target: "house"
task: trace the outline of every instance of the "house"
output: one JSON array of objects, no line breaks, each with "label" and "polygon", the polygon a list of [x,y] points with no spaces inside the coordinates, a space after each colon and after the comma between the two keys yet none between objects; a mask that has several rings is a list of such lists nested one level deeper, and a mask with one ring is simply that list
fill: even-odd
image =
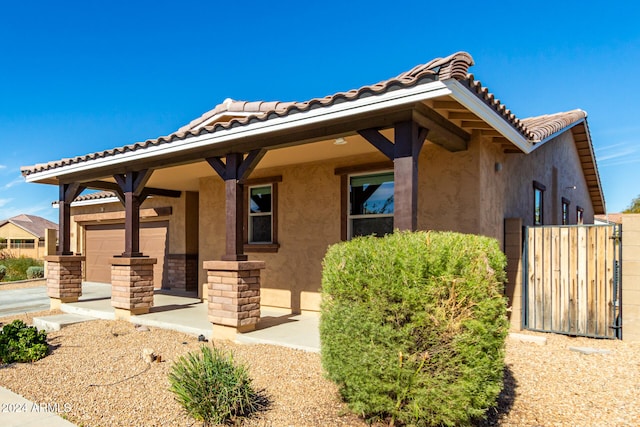
[{"label": "house", "polygon": [[[60,253],[51,259],[67,275],[74,274],[78,282],[63,284],[50,277],[51,301],[73,300],[79,294],[81,278],[113,283],[113,304],[122,316],[149,310],[154,287],[193,291],[209,301],[210,319],[215,325],[243,330],[251,329],[259,317],[259,305],[289,308],[294,312],[319,309],[322,260],[328,245],[359,235],[418,229],[448,230],[492,236],[507,247],[507,227],[527,225],[592,223],[595,215],[606,211],[585,111],[577,110],[521,119],[515,116],[468,71],[474,61],[468,53],[460,52],[416,67],[389,80],[305,102],[247,102],[228,99],[170,135],[122,147],[22,168],[26,181],[60,186]],[[84,188],[102,191],[80,196]]]},{"label": "house", "polygon": [[[42,217],[32,215],[22,214],[0,221],[0,251],[4,251],[16,256],[21,256],[30,257],[36,259],[43,259],[47,252],[47,240],[51,240],[50,244],[55,248],[58,225]],[[55,230],[48,235],[47,230]]]},{"label": "house", "polygon": [[622,220],[623,214],[621,213],[606,213],[608,214],[603,214],[595,215],[594,219],[594,223],[599,224],[608,224],[613,223],[618,224],[622,224]]}]

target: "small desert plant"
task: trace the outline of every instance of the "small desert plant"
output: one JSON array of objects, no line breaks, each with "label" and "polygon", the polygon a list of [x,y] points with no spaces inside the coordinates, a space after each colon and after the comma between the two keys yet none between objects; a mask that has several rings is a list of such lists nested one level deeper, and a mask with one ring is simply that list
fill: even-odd
[{"label": "small desert plant", "polygon": [[3,280],[3,279],[6,274],[7,269],[5,265],[0,265],[0,281]]},{"label": "small desert plant", "polygon": [[495,240],[484,237],[454,233],[424,232],[397,232],[381,238],[369,237],[359,238],[330,247],[324,260],[320,330],[322,363],[328,377],[338,384],[341,394],[353,411],[373,421],[384,419],[391,425],[436,426],[468,425],[472,419],[482,417],[487,409],[495,404],[503,385],[504,345],[508,325],[503,291],[505,259]]},{"label": "small desert plant", "polygon": [[176,400],[181,404],[189,416],[199,421],[203,421],[205,425],[215,425],[224,423],[237,418],[247,416],[259,409],[259,396],[253,389],[246,368],[242,365],[235,365],[233,355],[208,346],[202,346],[199,352],[195,351],[179,358],[173,366],[169,375],[170,389],[175,395]]},{"label": "small desert plant", "polygon": [[5,325],[0,333],[0,363],[27,362],[32,362],[40,359],[46,356],[48,349],[45,331],[38,331],[34,326],[27,326],[22,320],[14,320],[12,323]]},{"label": "small desert plant", "polygon": [[31,279],[42,278],[44,277],[44,267],[38,266],[31,266],[27,268],[26,273],[27,279]]}]

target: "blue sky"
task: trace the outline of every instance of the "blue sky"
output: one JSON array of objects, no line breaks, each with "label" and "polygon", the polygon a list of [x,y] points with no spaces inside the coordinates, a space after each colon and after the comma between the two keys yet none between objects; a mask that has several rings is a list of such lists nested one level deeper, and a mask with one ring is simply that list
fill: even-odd
[{"label": "blue sky", "polygon": [[537,1],[526,7],[500,2],[349,1],[295,2],[118,1],[101,2],[63,1],[0,2],[0,219],[26,212],[57,220],[57,212],[50,205],[57,197],[57,187],[23,183],[19,167],[121,146],[171,133],[228,97],[240,100],[303,101],[381,81],[434,58],[462,50],[469,52],[477,63],[469,70],[520,118],[578,108],[586,110],[609,213],[623,210],[640,191],[640,123],[636,103],[640,96],[640,85],[636,79],[640,68],[640,8],[630,1],[616,2],[615,7],[594,7],[597,3],[570,1]]}]

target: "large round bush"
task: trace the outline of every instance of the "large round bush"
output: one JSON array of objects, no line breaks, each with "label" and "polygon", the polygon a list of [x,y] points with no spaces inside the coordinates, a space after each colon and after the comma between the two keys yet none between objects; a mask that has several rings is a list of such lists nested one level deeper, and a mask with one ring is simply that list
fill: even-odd
[{"label": "large round bush", "polygon": [[419,425],[463,425],[484,414],[495,402],[502,388],[504,361],[504,342],[508,327],[503,291],[506,261],[495,240],[484,237],[447,232],[397,232],[383,238],[365,237],[331,246],[325,256],[322,283],[322,311],[320,324],[322,363],[328,377],[338,384],[342,395],[353,411],[369,419],[384,419],[392,423]]}]

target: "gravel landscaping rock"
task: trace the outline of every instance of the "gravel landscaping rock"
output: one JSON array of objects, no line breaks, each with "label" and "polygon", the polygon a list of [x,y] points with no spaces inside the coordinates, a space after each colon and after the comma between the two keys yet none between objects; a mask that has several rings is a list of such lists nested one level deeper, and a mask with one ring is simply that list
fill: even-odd
[{"label": "gravel landscaping rock", "polygon": [[[240,345],[215,340],[209,343],[198,342],[197,337],[150,327],[148,332],[141,333],[129,322],[99,320],[69,326],[47,335],[54,350],[49,356],[32,364],[0,365],[0,384],[37,403],[55,404],[70,411],[63,415],[76,424],[86,426],[179,426],[198,425],[184,416],[169,390],[167,376],[173,363],[178,357],[203,345],[212,345],[232,350],[236,360],[247,365],[256,389],[263,391],[269,402],[269,408],[241,424],[247,426],[366,426],[365,422],[349,412],[339,398],[336,386],[323,377],[318,354],[269,345]],[[508,339],[507,346],[505,386],[497,408],[490,410],[489,419],[477,424],[484,426],[636,426],[640,422],[640,344],[552,335],[530,334],[547,337],[547,346]],[[569,350],[573,346],[609,350],[608,354],[583,354]],[[140,356],[145,348],[152,349],[162,362],[145,363]],[[18,317],[26,321],[43,313],[0,319],[4,324]]]}]

